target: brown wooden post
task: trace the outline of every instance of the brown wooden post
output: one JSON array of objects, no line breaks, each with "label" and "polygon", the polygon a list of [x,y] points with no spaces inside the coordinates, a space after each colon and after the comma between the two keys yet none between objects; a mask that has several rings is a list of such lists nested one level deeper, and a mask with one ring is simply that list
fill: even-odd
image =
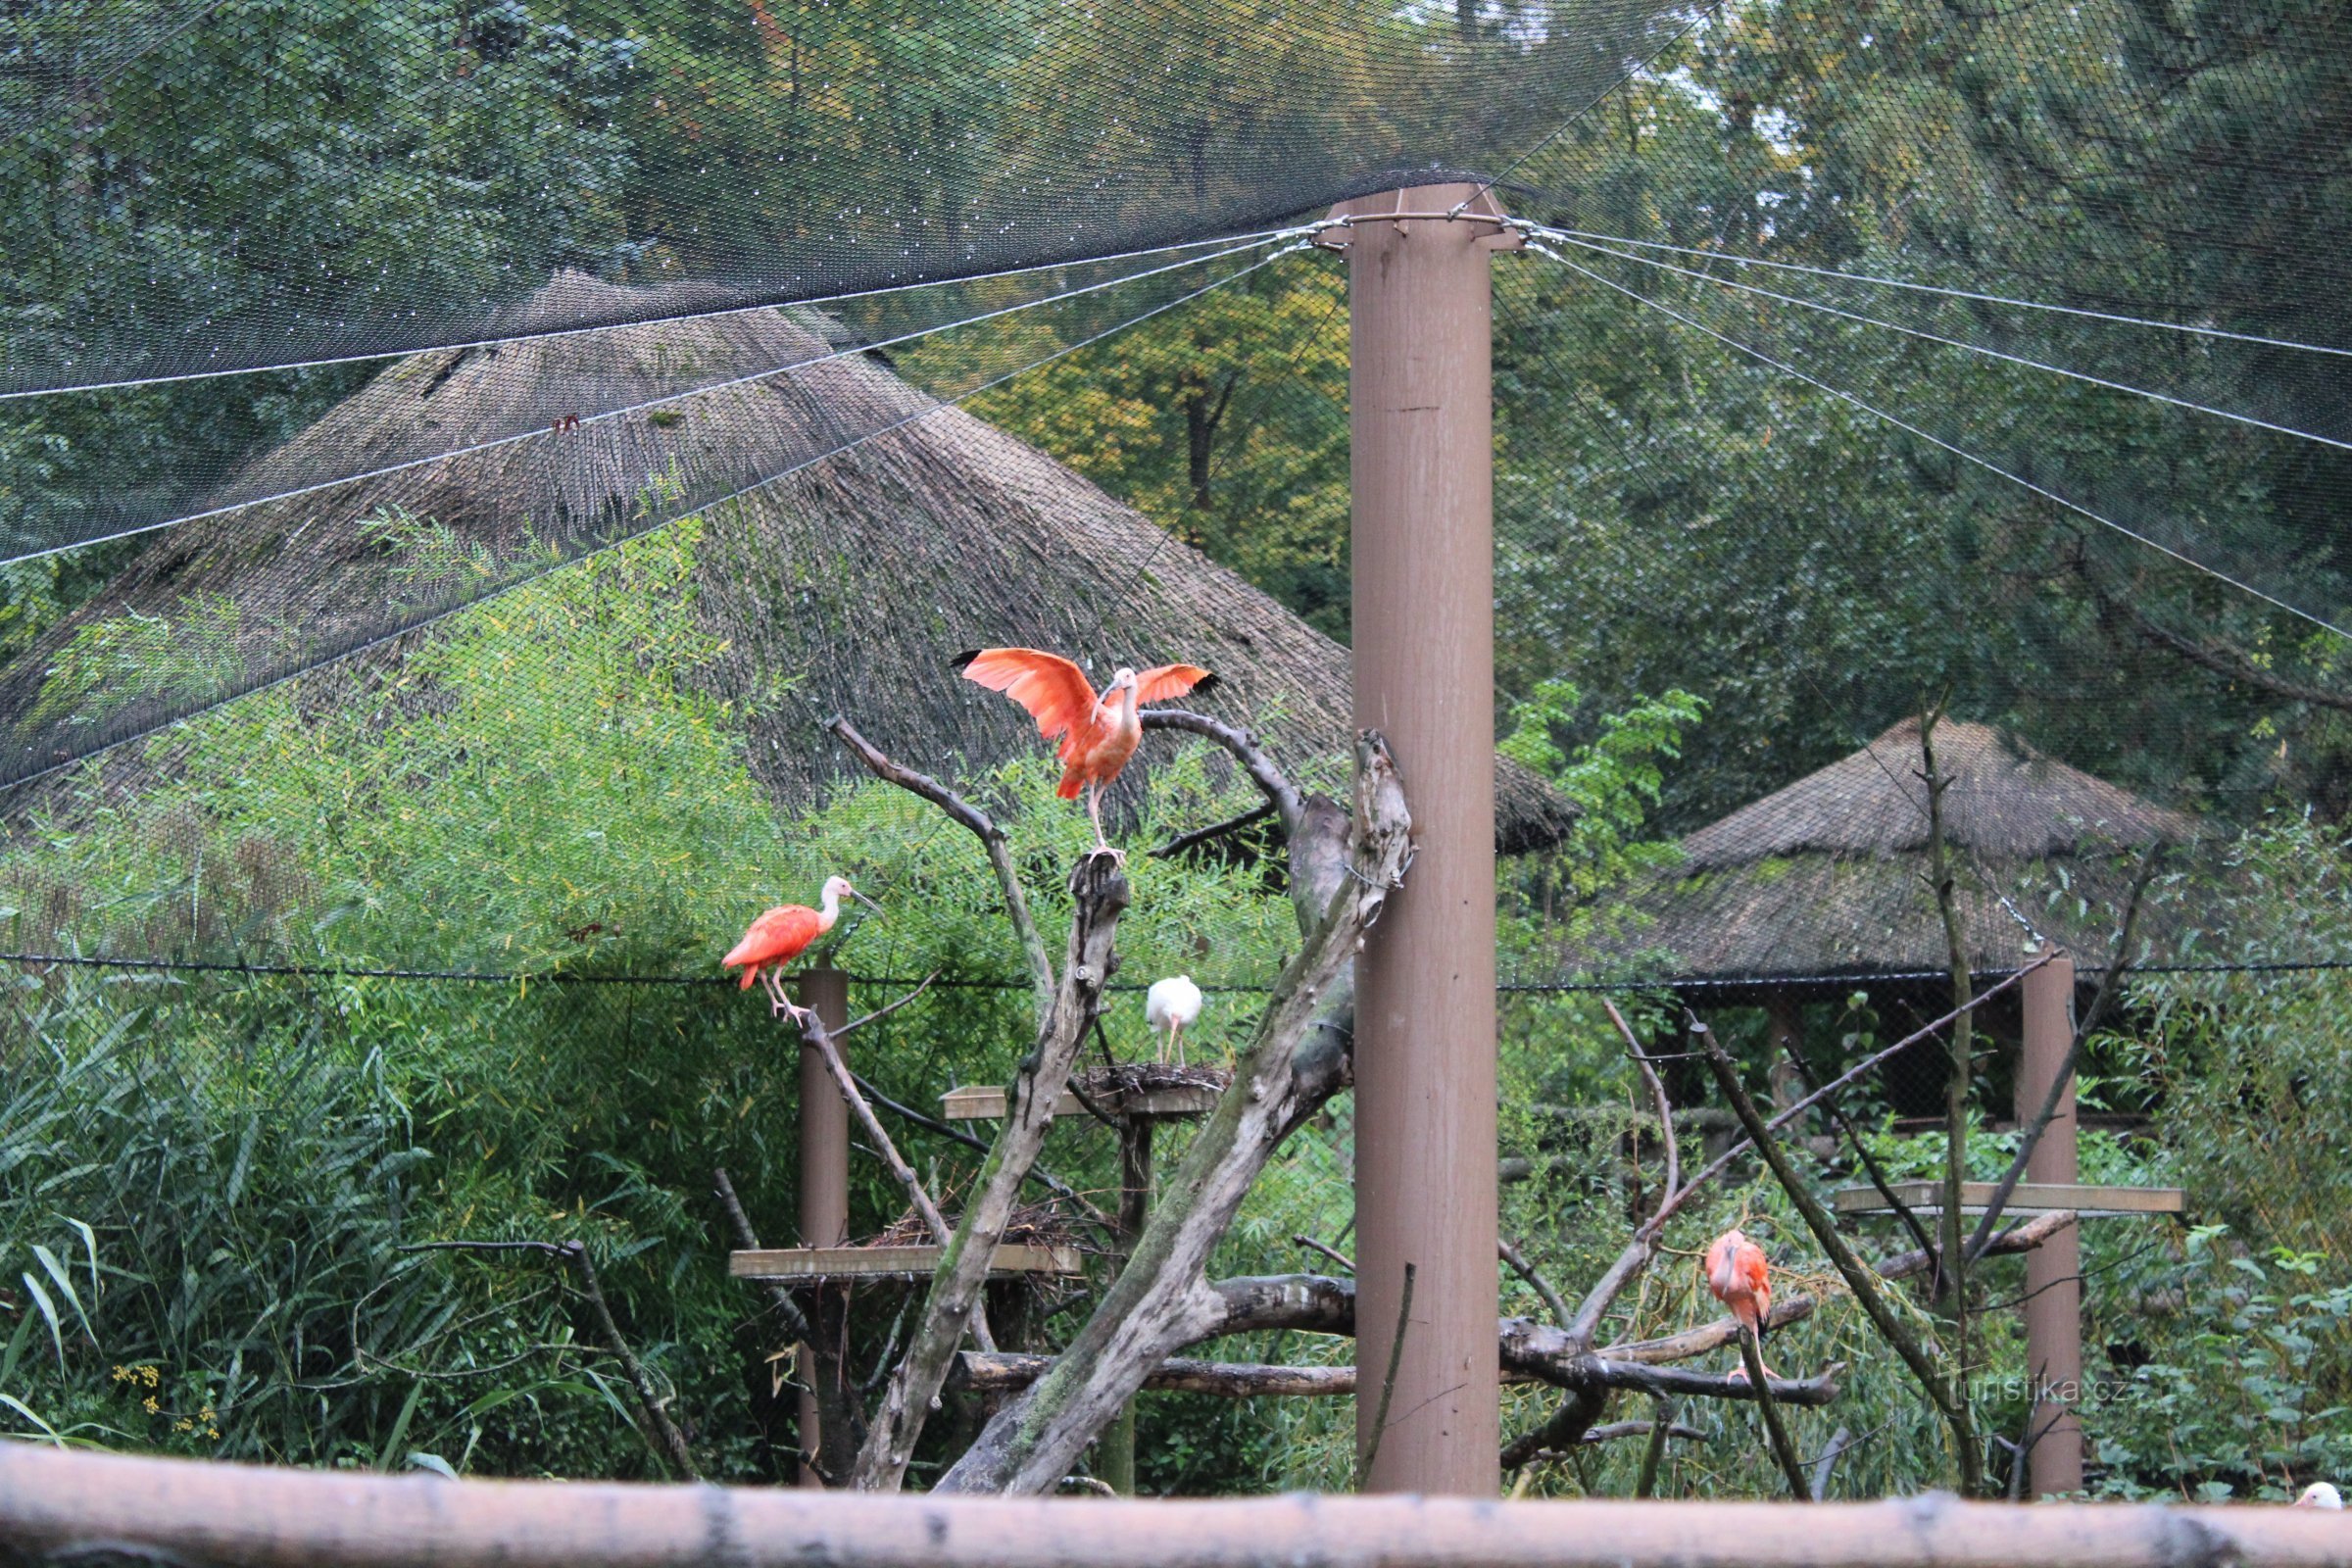
[{"label": "brown wooden post", "polygon": [[[2082,1437],[2078,1413],[2082,1374],[2079,1231],[2071,1226],[2028,1254],[2025,1322],[2029,1372],[2037,1390],[2029,1435],[2033,1442],[2029,1473],[2034,1495],[2080,1492],[2082,1487]],[[2016,1088],[2017,1116],[2022,1124],[2037,1113],[2071,1047],[2074,1028],[2075,968],[2071,957],[2063,954],[2023,980],[2023,1049]],[[2075,1092],[2070,1084],[2054,1118],[2029,1159],[2025,1180],[2034,1183],[2074,1184],[2079,1178]]]},{"label": "brown wooden post", "polygon": [[[1354,721],[1388,736],[1412,807],[1417,854],[1405,886],[1373,929],[1358,966],[1355,1040],[1358,1444],[1367,1491],[1492,1495],[1498,1487],[1496,1091],[1491,336],[1491,254],[1518,243],[1489,192],[1448,182],[1342,203],[1323,238],[1349,254]],[[1409,1262],[1413,1292],[1393,1386],[1386,1385]]]},{"label": "brown wooden post", "polygon": [[[799,1090],[799,1234],[802,1247],[838,1247],[847,1244],[849,1221],[849,1108],[819,1053],[804,1045],[801,1052]],[[814,1010],[828,1031],[839,1029],[849,1021],[847,974],[825,966],[804,972],[797,985],[800,1004]],[[804,1453],[819,1452],[821,1436],[815,1396],[805,1386],[799,1396],[799,1443]],[[812,1323],[822,1332],[827,1324],[839,1322],[838,1301],[827,1298],[834,1288],[821,1286],[813,1293]],[[822,1360],[811,1347],[803,1347],[799,1363],[804,1383],[821,1375]],[[814,1469],[803,1463],[799,1483],[806,1488],[824,1485]]]}]

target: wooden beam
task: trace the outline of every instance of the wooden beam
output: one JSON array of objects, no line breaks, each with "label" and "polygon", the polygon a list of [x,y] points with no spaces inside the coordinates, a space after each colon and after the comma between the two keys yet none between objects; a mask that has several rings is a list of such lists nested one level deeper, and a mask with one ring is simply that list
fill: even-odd
[{"label": "wooden beam", "polygon": [[2170,1568],[2192,1563],[2249,1563],[2306,1568],[2345,1561],[2345,1523],[2330,1513],[2286,1507],[1964,1503],[1940,1494],[1865,1503],[1525,1501],[1426,1496],[1296,1496],[1203,1500],[900,1496],[776,1488],[442,1480],[74,1451],[0,1443],[0,1541],[13,1560],[151,1560],[219,1568],[673,1568],[715,1563],[761,1568],[1227,1568],[1310,1559],[1323,1568],[1596,1568],[1672,1563],[1689,1568]]},{"label": "wooden beam", "polygon": [[[2186,1200],[2181,1189],[2022,1182],[2003,1210],[2005,1214],[2026,1215],[2066,1211],[2085,1216],[2183,1213]],[[1835,1208],[1841,1213],[1892,1212],[1874,1188],[1839,1189],[1833,1196]],[[1905,1204],[1920,1212],[1940,1211],[1940,1184],[1933,1182],[1892,1183],[1892,1190]],[[1962,1185],[1962,1211],[1981,1214],[1992,1196],[1996,1183],[1972,1183]]]},{"label": "wooden beam", "polygon": [[[729,1253],[729,1275],[743,1279],[795,1282],[857,1278],[929,1278],[939,1262],[943,1249],[935,1243],[903,1246],[741,1250]],[[1036,1274],[1074,1276],[1084,1274],[1083,1257],[1076,1248],[1006,1244],[999,1247],[989,1265],[993,1273],[1019,1275]]]}]

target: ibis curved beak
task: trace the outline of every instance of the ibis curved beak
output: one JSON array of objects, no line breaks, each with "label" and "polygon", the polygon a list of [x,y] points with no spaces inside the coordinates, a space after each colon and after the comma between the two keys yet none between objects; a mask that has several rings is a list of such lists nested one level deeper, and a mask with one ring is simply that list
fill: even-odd
[{"label": "ibis curved beak", "polygon": [[849,890],[851,897],[872,909],[878,914],[883,913],[882,906],[872,899],[854,889]]}]

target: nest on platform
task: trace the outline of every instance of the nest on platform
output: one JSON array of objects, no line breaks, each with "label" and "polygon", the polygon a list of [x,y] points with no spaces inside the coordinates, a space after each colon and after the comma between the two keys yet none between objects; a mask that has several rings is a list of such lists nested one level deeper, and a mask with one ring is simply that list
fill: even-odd
[{"label": "nest on platform", "polygon": [[1178,1090],[1199,1090],[1220,1094],[1232,1083],[1232,1068],[1195,1064],[1183,1065],[1153,1061],[1135,1061],[1093,1066],[1072,1076],[1075,1088],[1099,1102]]},{"label": "nest on platform", "polygon": [[[1069,1250],[1086,1252],[1103,1251],[1100,1239],[1075,1221],[1057,1199],[1015,1207],[999,1245]],[[862,1249],[900,1248],[927,1245],[933,1240],[922,1217],[910,1207],[875,1237],[850,1245]],[[961,1222],[958,1215],[945,1216],[952,1227]]]}]

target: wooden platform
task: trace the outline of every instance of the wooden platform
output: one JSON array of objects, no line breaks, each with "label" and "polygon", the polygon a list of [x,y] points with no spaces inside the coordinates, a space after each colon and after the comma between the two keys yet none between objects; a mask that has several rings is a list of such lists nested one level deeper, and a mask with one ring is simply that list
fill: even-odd
[{"label": "wooden platform", "polygon": [[[2002,1213],[2023,1216],[2067,1211],[2086,1216],[2102,1216],[2183,1213],[2185,1193],[2180,1189],[2020,1183]],[[1939,1213],[1942,1191],[1940,1182],[1915,1181],[1891,1184],[1893,1193],[1916,1213]],[[1887,1213],[1893,1211],[1875,1187],[1838,1189],[1834,1195],[1834,1206],[1841,1213]],[[1962,1212],[1982,1214],[1993,1196],[1997,1183],[1970,1182],[1961,1185]]]},{"label": "wooden platform", "polygon": [[[738,1278],[791,1283],[853,1278],[924,1278],[934,1273],[943,1250],[939,1245],[928,1243],[903,1246],[740,1250],[729,1253],[729,1274]],[[991,1262],[991,1275],[1032,1275],[1076,1276],[1084,1274],[1083,1254],[1069,1246],[1000,1245]]]},{"label": "wooden platform", "polygon": [[[1089,1095],[1109,1115],[1155,1119],[1176,1119],[1206,1114],[1213,1109],[1223,1090],[1206,1086],[1183,1086],[1126,1094],[1116,1091]],[[952,1121],[1004,1119],[1007,1095],[1002,1086],[972,1086],[950,1090],[943,1098],[943,1116]],[[1076,1096],[1065,1092],[1054,1105],[1054,1117],[1088,1117],[1090,1113]]]}]

